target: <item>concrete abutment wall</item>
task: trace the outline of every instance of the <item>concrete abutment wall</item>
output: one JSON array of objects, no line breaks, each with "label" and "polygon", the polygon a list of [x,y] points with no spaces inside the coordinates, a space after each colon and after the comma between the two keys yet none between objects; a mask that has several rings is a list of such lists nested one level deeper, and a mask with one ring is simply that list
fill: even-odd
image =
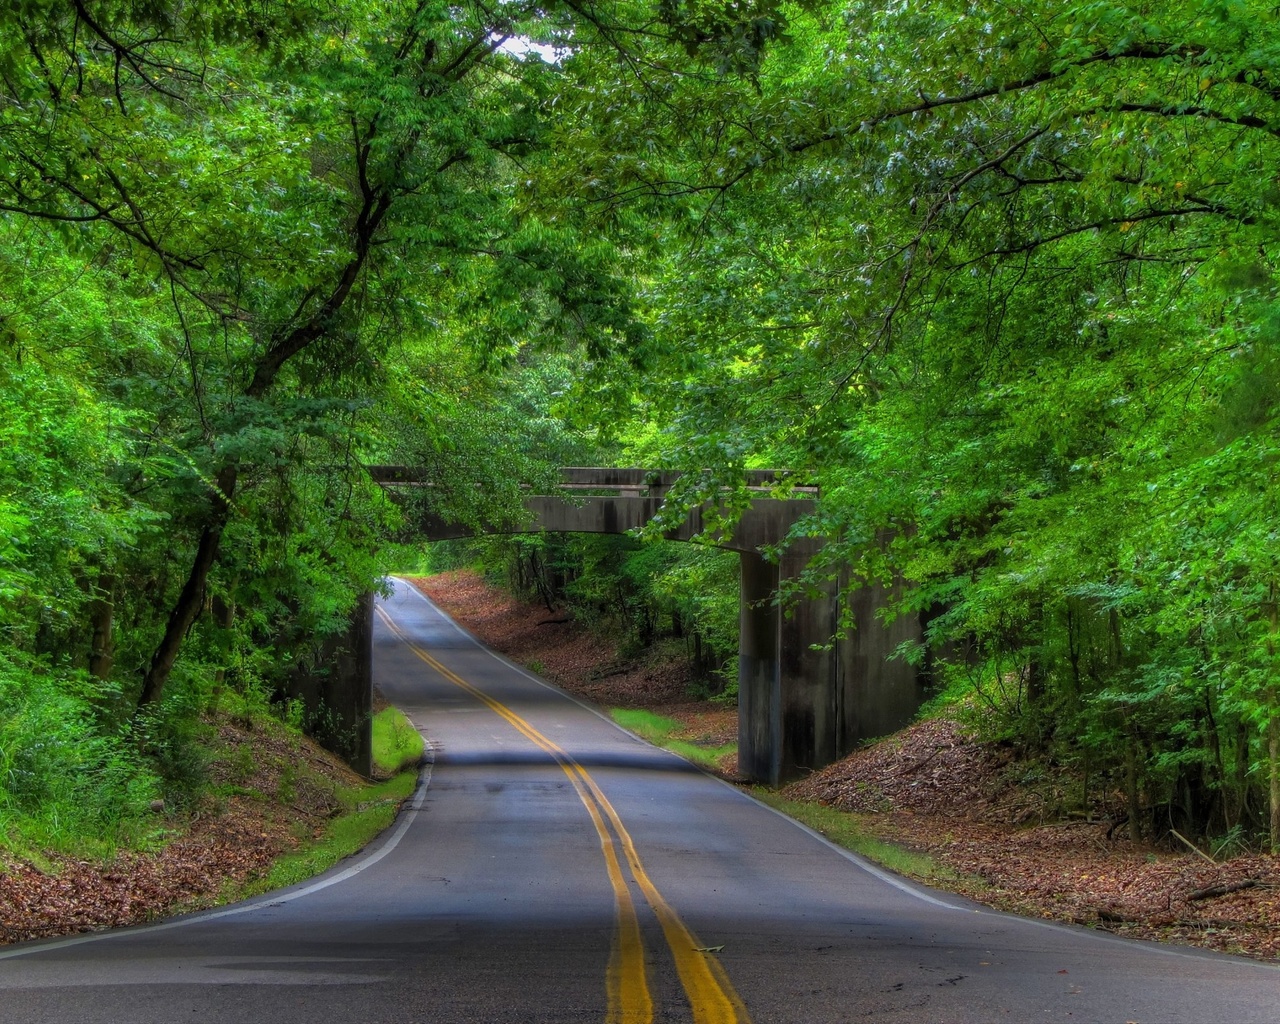
[{"label": "concrete abutment wall", "polygon": [[834,583],[819,597],[801,600],[784,611],[773,602],[782,581],[800,576],[811,551],[790,549],[780,564],[768,562],[758,554],[742,553],[739,676],[739,771],[751,779],[774,784],[799,778],[844,756],[862,742],[895,732],[910,722],[925,698],[929,679],[913,665],[893,656],[902,642],[923,640],[923,630],[918,617],[901,617],[886,626],[877,614],[888,602],[889,594],[881,587],[865,587],[848,597],[852,623],[843,638],[833,641],[841,612]]},{"label": "concrete abutment wall", "polygon": [[363,594],[350,615],[346,629],[323,638],[309,657],[299,660],[280,686],[284,697],[302,701],[304,730],[327,749],[339,755],[356,771],[367,778],[372,772],[372,638],[374,598],[372,594]]}]

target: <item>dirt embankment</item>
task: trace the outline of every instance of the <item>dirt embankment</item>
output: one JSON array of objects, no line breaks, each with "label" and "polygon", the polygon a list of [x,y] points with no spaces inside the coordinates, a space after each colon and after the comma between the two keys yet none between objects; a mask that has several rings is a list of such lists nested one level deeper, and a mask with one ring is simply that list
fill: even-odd
[{"label": "dirt embankment", "polygon": [[56,855],[48,856],[44,869],[23,860],[0,861],[0,944],[133,924],[224,902],[226,894],[269,868],[277,856],[297,848],[305,837],[318,837],[339,809],[336,788],[360,785],[361,779],[340,760],[306,738],[295,739],[271,722],[252,724],[225,715],[207,722],[207,747],[213,758],[207,769],[210,793],[188,812],[173,816],[163,808],[157,811],[157,825],[181,833],[156,853],[125,853],[106,864]]},{"label": "dirt embankment", "polygon": [[1127,936],[1165,939],[1266,958],[1280,955],[1280,861],[1272,855],[1250,854],[1216,860],[1208,855],[1135,844],[1111,820],[1055,820],[1052,815],[1054,780],[1036,771],[1037,764],[1017,762],[1010,748],[973,739],[954,721],[930,720],[857,752],[783,791],[790,798],[811,800],[855,814],[876,835],[928,853],[962,876],[955,888],[984,902],[1017,912],[1103,927]]},{"label": "dirt embankment", "polygon": [[[1280,953],[1280,861],[1270,855],[1250,854],[1223,859],[1135,844],[1107,820],[1052,820],[1054,780],[1016,761],[1010,748],[974,740],[954,721],[932,719],[859,751],[783,791],[788,798],[814,801],[855,814],[864,831],[929,855],[958,875],[950,887],[982,902],[1021,913],[1091,925],[1133,937],[1158,938],[1274,960]],[[736,735],[736,711],[689,700],[687,672],[675,661],[621,662],[610,643],[541,606],[524,605],[488,586],[474,573],[463,571],[415,581],[419,588],[483,641],[577,695],[606,706],[642,707],[687,723],[690,731],[732,742]]]}]

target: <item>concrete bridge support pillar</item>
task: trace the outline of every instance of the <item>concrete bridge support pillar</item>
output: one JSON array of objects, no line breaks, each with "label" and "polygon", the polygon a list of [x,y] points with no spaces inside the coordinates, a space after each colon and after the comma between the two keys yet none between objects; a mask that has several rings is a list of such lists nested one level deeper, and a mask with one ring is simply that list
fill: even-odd
[{"label": "concrete bridge support pillar", "polygon": [[302,701],[305,710],[304,730],[327,749],[339,755],[359,774],[369,778],[372,768],[372,635],[374,598],[372,594],[363,594],[352,611],[347,629],[340,633],[325,637],[311,654],[296,665],[281,687],[284,696]]},{"label": "concrete bridge support pillar", "polygon": [[835,682],[835,659],[830,651],[812,647],[828,645],[833,629],[834,602],[829,594],[803,600],[784,612],[774,602],[780,582],[799,575],[809,554],[789,551],[780,564],[769,563],[758,554],[743,552],[741,558],[740,654],[739,659],[739,770],[746,776],[770,784],[787,781],[834,761],[841,753],[841,719]]},{"label": "concrete bridge support pillar", "polygon": [[772,784],[780,778],[782,765],[782,724],[779,650],[781,643],[780,616],[772,601],[779,582],[779,567],[754,553],[742,552],[740,556],[741,570],[739,674],[739,729],[738,760],[739,772],[751,779]]}]

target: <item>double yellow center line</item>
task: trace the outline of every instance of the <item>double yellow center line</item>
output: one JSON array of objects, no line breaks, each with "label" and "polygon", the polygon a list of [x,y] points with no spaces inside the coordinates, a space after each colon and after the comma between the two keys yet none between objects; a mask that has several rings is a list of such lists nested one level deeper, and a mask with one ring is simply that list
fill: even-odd
[{"label": "double yellow center line", "polygon": [[379,606],[378,613],[394,634],[420,659],[440,675],[488,707],[520,733],[553,758],[567,776],[591,818],[598,835],[615,898],[616,916],[613,948],[607,975],[608,1024],[652,1024],[654,1006],[649,992],[643,940],[631,892],[623,872],[614,837],[615,832],[630,872],[656,917],[673,957],[677,972],[691,1006],[695,1024],[751,1024],[745,1007],[718,960],[703,948],[665,899],[647,874],[634,843],[616,811],[587,770],[567,752],[509,708],[454,673],[417,644]]}]

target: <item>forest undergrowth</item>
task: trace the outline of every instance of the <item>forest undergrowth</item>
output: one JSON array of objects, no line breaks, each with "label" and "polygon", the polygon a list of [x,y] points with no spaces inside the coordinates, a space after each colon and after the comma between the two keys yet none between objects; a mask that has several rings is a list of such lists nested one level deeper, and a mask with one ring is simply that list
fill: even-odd
[{"label": "forest undergrowth", "polygon": [[360,849],[392,823],[401,803],[415,789],[421,744],[405,737],[407,721],[394,709],[382,709],[375,721],[375,755],[381,755],[373,784],[358,776],[339,758],[264,709],[220,707],[200,715],[186,749],[193,774],[181,800],[157,798],[146,806],[151,820],[114,836],[112,843],[95,842],[93,836],[66,836],[58,848],[9,842],[0,846],[0,945],[135,924],[231,902],[308,878]]},{"label": "forest undergrowth", "polygon": [[[1042,757],[1024,757],[1011,743],[979,739],[955,707],[911,726],[765,798],[769,803],[900,872],[1002,910],[1108,930],[1127,937],[1170,941],[1266,959],[1280,955],[1280,860],[1229,842],[1192,850],[1132,841],[1117,809],[1124,799],[1099,788],[1086,809],[1065,798],[1082,780]],[[603,636],[537,603],[519,601],[468,569],[413,580],[414,584],[483,642],[577,696],[607,708],[638,709],[682,724],[658,742],[673,738],[707,748],[736,741],[737,708],[690,697],[688,668],[676,652],[649,652],[625,661]],[[718,775],[735,778],[736,757],[720,760]]]}]

